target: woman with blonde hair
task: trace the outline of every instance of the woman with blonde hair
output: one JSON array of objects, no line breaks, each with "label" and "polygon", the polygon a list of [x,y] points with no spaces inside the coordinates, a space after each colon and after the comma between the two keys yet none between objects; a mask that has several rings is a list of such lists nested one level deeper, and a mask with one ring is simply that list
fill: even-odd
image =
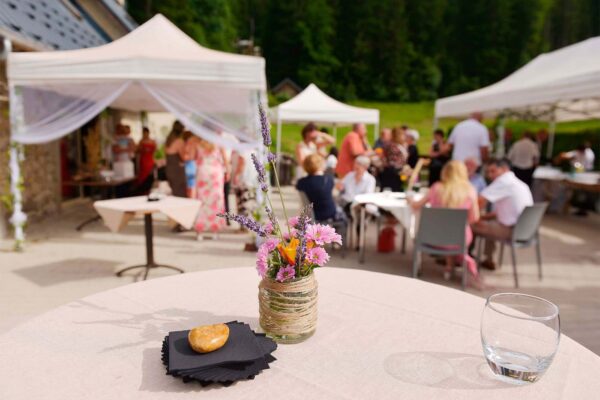
[{"label": "woman with blonde hair", "polygon": [[393,192],[398,192],[403,190],[400,174],[407,162],[408,155],[405,132],[402,128],[396,127],[392,129],[392,138],[390,142],[386,143],[383,149],[383,156],[384,168],[381,174],[381,188],[390,188]]},{"label": "woman with blonde hair", "polygon": [[207,232],[218,233],[224,226],[224,220],[216,215],[225,211],[223,184],[224,184],[225,168],[225,158],[224,151],[202,138],[198,137],[193,139],[196,145],[195,149],[196,171],[196,185],[195,196],[202,204],[196,222],[195,228],[198,235],[198,239],[202,239],[202,233]]},{"label": "woman with blonde hair", "polygon": [[[469,181],[467,170],[465,165],[462,161],[454,160],[446,163],[441,172],[441,180],[432,186],[423,199],[416,201],[408,200],[411,205],[414,209],[418,209],[428,203],[433,207],[438,207],[464,209],[468,210],[467,224],[465,228],[465,241],[468,248],[473,239],[473,234],[470,227],[471,224],[479,220],[480,215],[476,190]],[[480,289],[482,284],[475,261],[468,254],[464,256],[467,267],[473,279],[474,286]],[[444,273],[444,279],[449,280],[452,274],[453,265],[456,261],[462,262],[462,256],[453,257],[449,255],[446,260],[446,267]]]}]

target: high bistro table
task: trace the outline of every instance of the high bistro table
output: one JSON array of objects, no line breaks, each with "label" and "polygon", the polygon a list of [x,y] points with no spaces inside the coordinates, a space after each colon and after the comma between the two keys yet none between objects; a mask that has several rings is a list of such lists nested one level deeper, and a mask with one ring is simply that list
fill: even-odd
[{"label": "high bistro table", "polygon": [[[101,200],[113,199],[117,197],[116,192],[117,187],[131,183],[137,178],[131,176],[130,178],[94,179],[74,180],[64,181],[62,184],[66,186],[70,186],[82,188],[86,187],[97,190],[99,191]],[[88,224],[101,220],[101,216],[97,214],[93,217],[89,218],[82,222],[76,227],[76,231],[80,231]]]},{"label": "high bistro table", "polygon": [[563,334],[554,361],[540,381],[530,385],[515,386],[495,380],[483,356],[480,335],[480,321],[485,299],[456,290],[410,278],[350,269],[322,268],[315,271],[319,287],[317,330],[312,338],[300,344],[282,345],[272,354],[278,359],[252,380],[238,382],[229,387],[211,386],[205,387],[167,375],[161,360],[161,342],[169,331],[184,330],[199,325],[240,320],[258,330],[258,277],[254,268],[250,266],[170,276],[126,285],[67,304],[29,321],[0,336],[0,399],[116,399],[212,399],[279,399],[390,400],[435,399],[520,400],[597,399],[600,392],[600,358]]},{"label": "high bistro table", "polygon": [[144,215],[144,228],[146,243],[146,263],[125,268],[117,272],[116,276],[121,276],[124,272],[139,268],[145,268],[144,279],[147,279],[150,269],[163,267],[183,273],[184,271],[180,268],[155,262],[153,248],[153,213],[162,213],[188,230],[193,226],[201,204],[198,200],[169,196],[157,201],[150,201],[146,195],[126,198],[98,201],[93,205],[109,229],[114,232],[121,230],[134,216]]},{"label": "high bistro table", "polygon": [[[366,225],[366,221],[368,204],[391,213],[401,225],[402,229],[402,239],[401,252],[405,254],[406,248],[406,237],[414,238],[416,230],[416,216],[406,199],[406,193],[402,192],[378,192],[374,193],[363,194],[355,196],[351,209],[359,208],[358,218],[353,218],[352,234],[356,231],[356,223],[359,223],[360,237],[358,242],[359,250],[359,262],[364,264],[365,258],[365,245],[366,239],[365,235]],[[420,192],[412,194],[415,199],[418,199],[424,195]]]}]

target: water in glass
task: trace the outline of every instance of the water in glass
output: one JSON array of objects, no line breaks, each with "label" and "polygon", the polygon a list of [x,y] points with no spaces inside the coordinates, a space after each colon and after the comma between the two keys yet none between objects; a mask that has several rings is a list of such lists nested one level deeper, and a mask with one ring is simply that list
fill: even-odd
[{"label": "water in glass", "polygon": [[494,374],[501,379],[513,383],[531,383],[537,381],[545,372],[550,365],[557,350],[560,338],[560,324],[558,307],[549,301],[538,297],[513,293],[502,293],[493,295],[488,298],[483,312],[481,326],[481,338],[485,357]]}]

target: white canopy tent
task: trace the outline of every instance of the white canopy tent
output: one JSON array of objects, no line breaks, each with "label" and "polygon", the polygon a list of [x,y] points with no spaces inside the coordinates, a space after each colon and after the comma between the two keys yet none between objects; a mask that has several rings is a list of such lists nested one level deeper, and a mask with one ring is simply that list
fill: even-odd
[{"label": "white canopy tent", "polygon": [[[79,128],[108,106],[131,111],[166,111],[171,113],[196,135],[223,147],[242,150],[259,147],[258,103],[266,101],[265,62],[263,58],[225,53],[201,47],[162,15],[157,15],[129,34],[111,43],[93,48],[64,51],[21,53],[10,53],[8,57],[8,78],[10,97],[12,155],[11,164],[15,204],[12,220],[18,241],[23,239],[22,227],[26,218],[21,209],[21,195],[18,189],[19,169],[17,144],[38,144],[55,140]],[[221,130],[236,135],[236,141],[220,135]]]},{"label": "white canopy tent", "polygon": [[377,135],[379,126],[379,110],[375,109],[363,108],[347,105],[332,98],[319,89],[316,85],[312,83],[292,99],[277,106],[271,109],[271,117],[277,121],[277,154],[278,158],[281,151],[281,124],[284,122],[305,123],[309,122],[322,123],[329,123],[334,125],[334,129],[339,125],[349,125],[356,123],[374,124],[375,128],[375,135]]},{"label": "white canopy tent", "polygon": [[595,37],[558,50],[540,55],[506,78],[490,86],[467,93],[437,100],[435,104],[435,119],[446,117],[465,117],[474,112],[482,112],[488,116],[514,117],[546,121],[550,122],[551,134],[548,151],[552,152],[554,124],[558,122],[600,118],[600,37]]}]

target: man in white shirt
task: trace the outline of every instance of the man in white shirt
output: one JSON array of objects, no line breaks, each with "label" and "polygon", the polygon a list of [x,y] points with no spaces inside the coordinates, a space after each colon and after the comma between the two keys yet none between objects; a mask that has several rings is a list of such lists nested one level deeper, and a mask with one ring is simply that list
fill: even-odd
[{"label": "man in white shirt", "polygon": [[526,132],[523,137],[512,145],[508,153],[508,158],[512,165],[512,169],[515,175],[530,187],[531,187],[533,174],[539,160],[540,154],[538,146],[534,141],[533,135],[529,132]]},{"label": "man in white shirt", "polygon": [[585,171],[592,171],[594,168],[595,159],[595,155],[592,149],[589,142],[585,142],[577,147],[575,150],[564,153],[560,156],[564,159],[569,159],[572,164],[580,164]]},{"label": "man in white shirt", "polygon": [[524,209],[528,206],[533,205],[533,200],[531,192],[528,186],[511,172],[509,161],[502,159],[487,162],[487,174],[492,181],[480,194],[480,209],[484,210],[488,202],[493,203],[494,212],[483,215],[479,221],[472,225],[472,230],[475,235],[487,238],[485,249],[486,259],[481,266],[491,269],[495,269],[495,265],[492,259],[496,240],[507,240],[511,238],[513,228]]},{"label": "man in white shirt", "polygon": [[459,123],[453,129],[448,141],[453,150],[452,157],[455,160],[463,161],[468,158],[473,158],[477,160],[479,165],[487,160],[489,153],[489,149],[490,143],[488,129],[481,123],[482,117],[482,113],[473,113],[470,118]]}]

